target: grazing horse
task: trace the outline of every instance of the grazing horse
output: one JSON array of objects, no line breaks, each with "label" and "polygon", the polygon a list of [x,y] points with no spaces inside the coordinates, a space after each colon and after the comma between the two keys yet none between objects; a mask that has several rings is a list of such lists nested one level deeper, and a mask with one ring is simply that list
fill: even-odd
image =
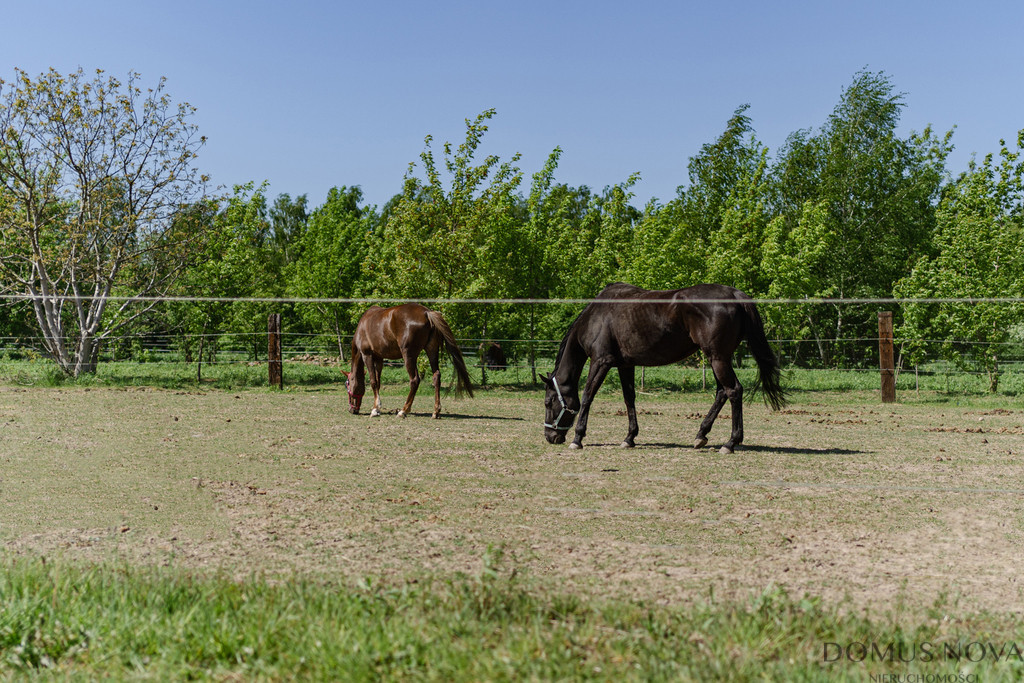
[{"label": "grazing horse", "polygon": [[365,389],[364,368],[369,369],[374,402],[370,415],[375,417],[381,413],[380,391],[381,375],[384,359],[402,359],[410,379],[410,390],[404,406],[397,414],[403,418],[409,413],[421,380],[417,360],[421,351],[426,351],[431,370],[435,399],[433,418],[440,418],[440,388],[439,353],[442,342],[451,357],[457,374],[456,397],[465,391],[472,397],[472,386],[464,360],[449,326],[440,314],[419,304],[411,303],[388,308],[372,306],[360,318],[352,341],[351,372],[345,372],[351,414],[358,414]]},{"label": "grazing horse", "polygon": [[[611,367],[618,367],[627,410],[629,431],[621,447],[633,447],[638,430],[635,406],[635,367],[664,365],[677,362],[701,349],[709,358],[717,384],[715,399],[697,433],[695,447],[701,449],[707,442],[707,435],[727,398],[732,406],[732,433],[720,452],[729,454],[743,441],[742,400],[743,389],[732,368],[731,356],[744,338],[760,372],[752,391],[763,390],[765,402],[777,410],[786,404],[786,395],[780,384],[780,367],[765,337],[763,322],[752,299],[740,290],[722,285],[704,284],[678,290],[651,291],[619,282],[605,287],[571,325],[562,342],[551,375],[542,378],[546,386],[544,434],[549,443],[563,443],[573,423],[577,421],[572,448],[582,448],[592,401]],[[589,357],[590,365],[581,400],[577,389],[584,365]]]},{"label": "grazing horse", "polygon": [[500,343],[496,342],[485,342],[480,344],[478,351],[484,367],[490,370],[507,370],[507,363],[505,355]]}]

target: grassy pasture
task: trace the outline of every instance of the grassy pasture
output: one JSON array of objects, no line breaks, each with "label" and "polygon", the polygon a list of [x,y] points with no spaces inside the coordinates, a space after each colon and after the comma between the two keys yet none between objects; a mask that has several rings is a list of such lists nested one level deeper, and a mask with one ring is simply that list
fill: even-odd
[{"label": "grassy pasture", "polygon": [[[429,420],[430,400],[422,389],[411,417],[394,416],[406,389],[390,374],[382,418],[348,415],[341,386],[299,382],[286,390],[127,386],[110,381],[91,386],[0,386],[0,536],[6,575],[0,594],[9,616],[24,595],[26,612],[68,625],[76,615],[49,612],[94,595],[104,636],[89,636],[119,653],[101,666],[84,648],[27,646],[24,633],[49,633],[37,624],[0,621],[0,670],[151,676],[170,674],[280,678],[345,671],[358,678],[661,678],[752,677],[759,673],[859,680],[881,672],[972,671],[1010,680],[1021,671],[1013,658],[933,663],[822,661],[825,642],[995,642],[1024,640],[1015,616],[1024,611],[1024,589],[1016,572],[1024,526],[1024,479],[1017,468],[1024,448],[1024,399],[904,390],[899,404],[882,406],[873,391],[799,390],[788,410],[773,414],[756,402],[747,405],[745,447],[726,457],[716,451],[728,428],[727,408],[704,450],[688,447],[710,399],[691,370],[681,392],[663,390],[656,377],[639,401],[641,433],[635,450],[618,449],[627,425],[613,385],[597,398],[582,452],[543,442],[541,392],[515,385],[480,391],[474,400],[443,398],[443,419]],[[135,592],[172,596],[195,589],[215,613],[238,614],[236,630],[198,629],[210,639],[236,642],[219,656],[202,648],[161,655],[123,635],[133,629],[112,614]],[[371,640],[338,640],[348,620],[406,629]],[[290,633],[272,615],[309,624],[309,638]],[[259,620],[281,630],[269,639]],[[169,633],[191,629],[169,619]]]}]

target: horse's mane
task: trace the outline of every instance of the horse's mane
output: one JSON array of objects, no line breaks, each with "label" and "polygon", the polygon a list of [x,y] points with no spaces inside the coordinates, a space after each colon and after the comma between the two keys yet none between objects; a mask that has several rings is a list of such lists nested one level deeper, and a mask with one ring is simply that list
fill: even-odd
[{"label": "horse's mane", "polygon": [[570,337],[579,323],[584,314],[597,302],[601,300],[611,298],[613,299],[618,297],[606,295],[609,289],[617,289],[623,286],[642,291],[644,290],[625,283],[616,282],[607,285],[596,295],[595,299],[588,304],[584,308],[577,316],[570,325],[561,343],[556,356],[554,368],[558,367],[568,343]]},{"label": "horse's mane", "polygon": [[555,359],[554,368],[557,369],[568,343],[569,339],[574,331],[576,326],[583,314],[582,310],[581,312],[572,322],[562,340]]}]

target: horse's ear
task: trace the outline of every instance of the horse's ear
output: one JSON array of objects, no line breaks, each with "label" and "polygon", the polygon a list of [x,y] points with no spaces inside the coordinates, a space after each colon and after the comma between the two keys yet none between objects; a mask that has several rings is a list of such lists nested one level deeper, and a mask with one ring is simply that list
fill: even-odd
[{"label": "horse's ear", "polygon": [[345,375],[346,379],[351,379],[350,373],[342,369],[341,372]]},{"label": "horse's ear", "polygon": [[548,385],[550,385],[552,382],[550,375],[546,375],[542,374],[541,373],[540,378],[543,384]]}]

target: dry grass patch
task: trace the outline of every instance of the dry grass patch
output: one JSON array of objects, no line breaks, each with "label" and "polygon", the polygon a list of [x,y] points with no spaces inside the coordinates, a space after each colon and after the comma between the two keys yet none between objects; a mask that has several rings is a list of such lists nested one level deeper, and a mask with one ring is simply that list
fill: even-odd
[{"label": "dry grass patch", "polygon": [[[752,402],[746,411],[747,444],[731,456],[717,454],[729,422],[724,414],[704,450],[689,448],[708,401],[699,396],[642,396],[638,448],[618,449],[626,428],[619,397],[604,393],[595,403],[583,451],[548,445],[543,439],[541,392],[483,391],[475,400],[445,400],[441,421],[419,411],[408,418],[349,416],[340,390],[182,392],[150,389],[0,388],[0,540],[7,553],[222,569],[232,574],[302,575],[352,582],[368,575],[400,583],[431,574],[477,573],[488,546],[503,547],[506,562],[525,578],[585,595],[676,604],[716,597],[746,599],[772,585],[877,612],[901,603],[911,610],[924,609],[945,594],[966,609],[1023,610],[1024,596],[1015,571],[1024,522],[1024,485],[1018,476],[1024,406],[1020,399],[915,402],[883,407],[872,394],[802,393],[790,408],[775,414]],[[396,385],[385,393],[385,408],[396,409],[404,389]],[[422,395],[413,410],[430,409]]]}]

